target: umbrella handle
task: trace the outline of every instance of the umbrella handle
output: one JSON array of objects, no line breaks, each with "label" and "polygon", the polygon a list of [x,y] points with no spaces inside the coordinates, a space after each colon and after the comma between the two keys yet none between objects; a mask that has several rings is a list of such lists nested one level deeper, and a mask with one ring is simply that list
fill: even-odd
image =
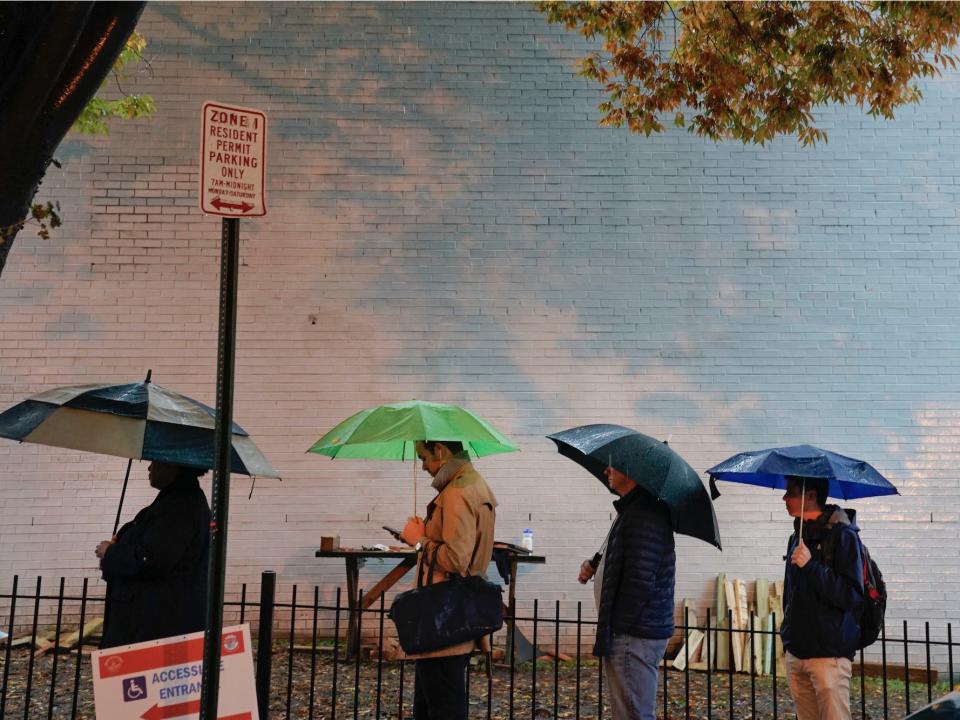
[{"label": "umbrella handle", "polygon": [[802,541],[802,534],[804,519],[805,490],[805,478],[802,482],[801,495],[801,500],[800,521],[799,525],[798,546]]},{"label": "umbrella handle", "polygon": [[115,521],[115,523],[111,537],[115,536],[118,530],[121,514],[123,504],[128,482],[132,464],[132,459],[128,459],[128,464],[126,470],[125,476]]}]

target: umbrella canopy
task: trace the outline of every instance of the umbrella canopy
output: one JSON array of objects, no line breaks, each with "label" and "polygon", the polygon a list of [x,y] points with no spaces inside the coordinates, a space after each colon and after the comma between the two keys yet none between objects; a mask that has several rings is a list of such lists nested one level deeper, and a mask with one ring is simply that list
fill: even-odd
[{"label": "umbrella canopy", "polygon": [[[116,385],[93,384],[56,388],[31,397],[0,414],[0,436],[8,439],[136,459],[157,461],[207,469],[214,468],[215,410],[197,401],[147,382]],[[244,430],[234,423],[232,430],[231,472],[260,477],[279,478],[277,474]]]},{"label": "umbrella canopy", "polygon": [[904,720],[960,720],[960,692],[955,691],[943,696],[905,717]]},{"label": "umbrella canopy", "polygon": [[715,486],[715,480],[731,481],[776,489],[787,489],[786,476],[793,476],[829,479],[828,496],[847,500],[867,497],[899,494],[896,488],[868,463],[808,445],[792,446],[740,453],[707,470],[711,480],[711,488],[715,498],[719,495]]},{"label": "umbrella canopy", "polygon": [[389,460],[415,460],[415,442],[420,441],[460,441],[472,458],[520,450],[484,419],[459,406],[413,400],[367,409],[357,413],[339,424],[318,440],[308,451],[334,458],[384,459]]},{"label": "umbrella canopy", "polygon": [[594,424],[574,428],[546,436],[556,443],[559,452],[583,467],[610,489],[604,471],[609,466],[616,468],[669,507],[674,530],[679,533],[700,539],[721,549],[720,534],[712,503],[696,471],[665,443],[620,425]]}]

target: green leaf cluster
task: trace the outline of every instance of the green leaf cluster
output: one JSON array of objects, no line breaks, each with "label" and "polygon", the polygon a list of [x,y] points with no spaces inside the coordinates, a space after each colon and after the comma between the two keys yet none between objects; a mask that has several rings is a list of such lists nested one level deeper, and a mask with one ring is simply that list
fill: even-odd
[{"label": "green leaf cluster", "polygon": [[[114,64],[110,78],[104,82],[99,94],[86,105],[71,128],[83,134],[105,135],[109,133],[108,122],[113,119],[131,119],[149,117],[155,113],[156,108],[153,96],[146,94],[126,94],[119,83],[127,77],[128,66],[134,66],[144,62],[142,53],[146,46],[146,40],[140,33],[133,32]],[[121,95],[118,99],[108,100],[101,96],[112,82],[121,90]]]},{"label": "green leaf cluster", "polygon": [[108,121],[112,119],[132,119],[152,116],[157,108],[151,95],[129,95],[116,100],[105,100],[99,97],[95,97],[86,105],[73,125],[73,129],[83,134],[98,135],[105,135],[109,134]]}]

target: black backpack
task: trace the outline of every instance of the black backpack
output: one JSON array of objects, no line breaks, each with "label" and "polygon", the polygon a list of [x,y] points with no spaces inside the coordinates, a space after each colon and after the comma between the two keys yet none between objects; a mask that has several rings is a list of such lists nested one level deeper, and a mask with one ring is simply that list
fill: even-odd
[{"label": "black backpack", "polygon": [[880,570],[864,544],[860,541],[865,597],[861,612],[860,626],[861,630],[859,649],[866,648],[877,640],[883,628],[887,599],[886,587]]},{"label": "black backpack", "polygon": [[[873,644],[878,638],[884,626],[885,613],[887,602],[887,592],[882,573],[866,547],[857,535],[862,562],[862,578],[864,589],[864,601],[860,609],[859,623],[861,632],[857,649],[863,649]],[[833,553],[833,542],[824,542],[822,546],[825,563],[832,567]]]}]

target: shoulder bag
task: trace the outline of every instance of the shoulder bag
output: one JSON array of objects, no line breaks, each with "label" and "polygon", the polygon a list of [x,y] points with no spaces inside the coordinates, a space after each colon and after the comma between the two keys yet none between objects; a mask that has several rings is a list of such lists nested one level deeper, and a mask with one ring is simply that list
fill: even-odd
[{"label": "shoulder bag", "polygon": [[388,615],[395,624],[401,648],[408,654],[426,653],[479,638],[499,630],[503,624],[501,586],[488,581],[481,576],[467,576],[451,575],[448,581],[432,583],[438,547],[433,550],[428,573],[428,584],[423,583],[424,561],[419,564],[416,588],[397,594]]}]

